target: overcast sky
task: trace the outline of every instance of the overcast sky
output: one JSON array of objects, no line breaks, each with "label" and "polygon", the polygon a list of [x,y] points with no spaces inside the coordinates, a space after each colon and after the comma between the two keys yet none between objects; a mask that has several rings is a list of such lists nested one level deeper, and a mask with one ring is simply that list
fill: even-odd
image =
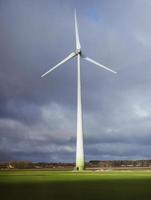
[{"label": "overcast sky", "polygon": [[77,9],[80,39],[83,52],[88,56],[117,71],[117,76],[111,73],[89,63],[81,60],[82,82],[83,116],[85,151],[86,160],[129,159],[151,159],[151,19],[151,0],[96,0],[92,1],[86,0],[12,0],[0,0],[0,161],[9,160],[23,160],[40,161],[63,162],[75,162],[76,126],[76,59],[70,61],[41,80],[40,76],[60,61],[75,49],[74,8]]}]

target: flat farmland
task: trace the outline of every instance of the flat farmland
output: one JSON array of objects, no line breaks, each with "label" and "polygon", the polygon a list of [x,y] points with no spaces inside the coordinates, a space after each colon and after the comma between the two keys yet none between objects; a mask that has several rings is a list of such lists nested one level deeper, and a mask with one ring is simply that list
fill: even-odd
[{"label": "flat farmland", "polygon": [[132,171],[116,171],[98,172],[86,171],[82,172],[64,171],[40,171],[20,170],[15,171],[0,171],[0,199],[5,200],[9,199],[14,200],[66,200],[70,199],[75,200],[75,199],[82,200],[135,200],[151,200],[151,171]]}]

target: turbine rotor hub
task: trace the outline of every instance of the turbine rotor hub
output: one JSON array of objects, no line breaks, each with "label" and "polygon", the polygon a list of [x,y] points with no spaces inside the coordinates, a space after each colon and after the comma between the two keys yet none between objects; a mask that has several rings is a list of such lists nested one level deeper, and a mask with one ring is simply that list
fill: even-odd
[{"label": "turbine rotor hub", "polygon": [[75,55],[81,54],[81,49],[76,49],[75,53],[77,54]]}]

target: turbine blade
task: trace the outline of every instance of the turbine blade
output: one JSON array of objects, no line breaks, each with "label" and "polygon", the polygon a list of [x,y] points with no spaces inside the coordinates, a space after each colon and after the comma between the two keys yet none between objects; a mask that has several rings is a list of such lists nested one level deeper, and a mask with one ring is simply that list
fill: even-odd
[{"label": "turbine blade", "polygon": [[42,75],[41,77],[43,77],[57,68],[61,65],[66,62],[77,55],[75,54],[77,53],[73,52],[70,54],[63,60],[53,67]]},{"label": "turbine blade", "polygon": [[116,74],[117,72],[103,65],[88,57],[85,57],[83,54],[81,57],[86,60],[96,65],[109,71]]},{"label": "turbine blade", "polygon": [[81,49],[80,41],[79,38],[78,25],[77,21],[76,8],[75,10],[75,26],[76,40],[76,49]]}]

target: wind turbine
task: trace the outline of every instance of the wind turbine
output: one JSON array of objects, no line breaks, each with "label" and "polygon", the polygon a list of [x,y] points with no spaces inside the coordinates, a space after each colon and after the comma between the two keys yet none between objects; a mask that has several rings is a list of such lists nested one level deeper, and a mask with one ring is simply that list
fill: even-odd
[{"label": "wind turbine", "polygon": [[82,58],[87,61],[92,63],[104,69],[116,74],[118,72],[116,72],[109,68],[105,66],[86,56],[82,53],[81,48],[79,37],[78,26],[77,20],[76,9],[75,10],[75,29],[76,43],[76,47],[75,51],[71,53],[63,60],[46,72],[40,77],[42,77],[46,76],[46,75],[62,65],[62,64],[75,57],[77,58],[77,133],[76,152],[76,170],[80,171],[83,170],[84,170],[84,154],[83,137],[83,128],[82,111],[82,107],[81,88],[81,71],[80,62],[80,58]]}]

